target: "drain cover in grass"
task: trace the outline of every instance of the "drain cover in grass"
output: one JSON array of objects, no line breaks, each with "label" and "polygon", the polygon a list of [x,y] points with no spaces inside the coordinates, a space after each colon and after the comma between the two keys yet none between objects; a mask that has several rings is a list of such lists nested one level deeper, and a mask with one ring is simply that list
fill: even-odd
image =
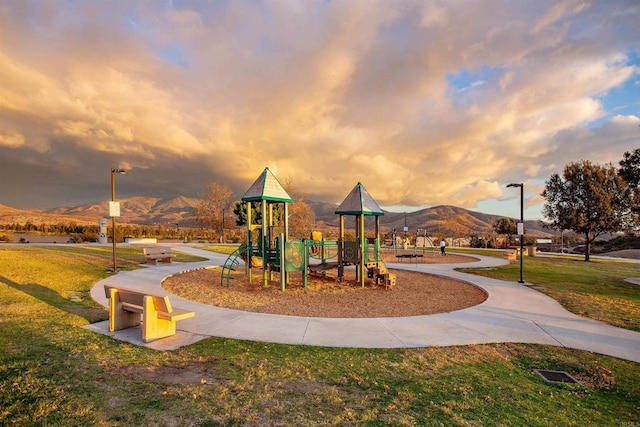
[{"label": "drain cover in grass", "polygon": [[534,371],[540,375],[544,379],[549,382],[579,383],[576,379],[566,372],[562,371],[546,370],[535,369]]}]

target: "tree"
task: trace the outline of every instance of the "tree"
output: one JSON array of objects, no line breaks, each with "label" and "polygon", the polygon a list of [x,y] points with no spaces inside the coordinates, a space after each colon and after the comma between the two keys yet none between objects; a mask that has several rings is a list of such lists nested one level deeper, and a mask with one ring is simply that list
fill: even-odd
[{"label": "tree", "polygon": [[282,186],[293,199],[294,200],[291,204],[288,210],[289,216],[289,227],[292,232],[299,234],[298,237],[309,236],[315,223],[315,213],[306,201],[303,195],[299,194],[293,182],[290,178],[285,178],[282,182]]},{"label": "tree", "polygon": [[633,152],[625,152],[623,156],[623,160],[619,162],[620,167],[619,172],[620,176],[625,180],[630,187],[635,188],[640,187],[640,148],[636,148]]},{"label": "tree", "polygon": [[493,229],[495,233],[499,235],[503,235],[507,236],[507,241],[511,242],[510,241],[510,236],[517,233],[517,221],[513,218],[501,217],[496,220],[493,225]]},{"label": "tree", "polygon": [[230,208],[232,192],[227,185],[211,182],[203,199],[194,209],[193,214],[197,223],[203,226],[217,231],[220,243],[224,242],[225,212]]},{"label": "tree", "polygon": [[630,213],[631,194],[629,187],[612,165],[599,165],[583,160],[576,163],[571,163],[565,166],[562,177],[554,173],[547,182],[544,190],[541,194],[546,200],[543,210],[543,215],[551,221],[551,226],[557,229],[568,229],[580,234],[584,235],[586,244],[585,261],[590,261],[590,251],[592,242],[603,233],[616,232],[623,229]]},{"label": "tree", "polygon": [[619,163],[620,166],[619,171],[620,176],[626,181],[631,190],[631,195],[632,199],[631,204],[631,212],[632,210],[631,220],[629,225],[631,229],[637,230],[640,226],[640,147],[631,152],[624,152],[623,159]]},{"label": "tree", "polygon": [[313,229],[315,222],[315,214],[311,207],[303,200],[299,200],[292,203],[289,212],[289,226],[292,232],[297,234],[299,238],[303,236],[309,237]]},{"label": "tree", "polygon": [[[233,214],[236,216],[235,221],[236,225],[241,226],[247,226],[247,203],[242,201],[234,203]],[[251,221],[253,225],[258,225],[262,224],[262,201],[253,201],[251,202],[252,210],[251,208],[252,214]],[[284,221],[283,220],[284,208],[282,203],[276,203],[272,208],[272,219],[274,225],[283,225]]]},{"label": "tree", "polygon": [[[241,202],[236,202],[234,207],[233,212],[236,216],[235,224],[239,226],[243,226],[247,225],[247,203],[239,201]],[[252,208],[252,224],[261,224],[262,218],[261,210],[262,210],[260,202],[251,202]]]},{"label": "tree", "polygon": [[[301,236],[308,236],[312,230],[315,220],[315,214],[312,209],[305,201],[301,195],[297,195],[295,188],[291,180],[285,178],[281,183],[284,189],[295,200],[288,205],[289,226],[289,230],[297,233],[301,233]],[[247,212],[246,203],[239,202],[235,204],[233,212],[236,216],[236,224],[240,226],[247,224]],[[262,224],[262,206],[261,202],[252,202],[252,224]],[[274,206],[273,213],[273,221],[275,225],[283,225],[284,206],[281,202]]]}]

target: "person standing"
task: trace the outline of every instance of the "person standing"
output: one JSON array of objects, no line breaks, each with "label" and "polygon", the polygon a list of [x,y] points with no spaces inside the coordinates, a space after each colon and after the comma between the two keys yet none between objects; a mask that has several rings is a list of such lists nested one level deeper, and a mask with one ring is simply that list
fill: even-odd
[{"label": "person standing", "polygon": [[440,246],[441,254],[442,256],[446,256],[446,254],[445,250],[446,244],[444,239],[441,239]]}]

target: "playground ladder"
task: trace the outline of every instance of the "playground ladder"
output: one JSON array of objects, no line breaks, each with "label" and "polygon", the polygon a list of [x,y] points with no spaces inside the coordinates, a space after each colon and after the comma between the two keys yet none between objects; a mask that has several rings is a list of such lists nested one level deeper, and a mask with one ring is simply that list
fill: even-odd
[{"label": "playground ladder", "polygon": [[241,246],[228,256],[223,266],[221,274],[221,280],[220,285],[223,286],[224,280],[226,278],[227,287],[231,286],[230,285],[229,281],[234,279],[232,272],[236,271],[235,266],[240,264],[240,259],[242,259],[242,255],[248,252],[248,247]]}]

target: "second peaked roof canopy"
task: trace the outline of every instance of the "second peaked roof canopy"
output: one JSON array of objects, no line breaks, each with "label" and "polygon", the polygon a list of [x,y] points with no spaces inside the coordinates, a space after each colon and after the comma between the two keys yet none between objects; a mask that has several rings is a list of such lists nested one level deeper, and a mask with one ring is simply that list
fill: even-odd
[{"label": "second peaked roof canopy", "polygon": [[245,193],[241,199],[243,202],[264,200],[289,203],[294,201],[293,200],[267,166],[259,177]]},{"label": "second peaked roof canopy", "polygon": [[336,214],[347,215],[364,215],[383,216],[384,212],[377,203],[371,196],[359,181],[356,185],[335,211]]}]

